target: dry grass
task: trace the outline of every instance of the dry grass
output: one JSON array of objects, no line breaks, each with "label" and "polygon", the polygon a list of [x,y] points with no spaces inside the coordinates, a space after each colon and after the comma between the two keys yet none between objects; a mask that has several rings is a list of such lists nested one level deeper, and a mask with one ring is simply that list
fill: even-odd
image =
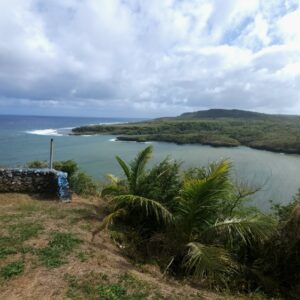
[{"label": "dry grass", "polygon": [[[195,289],[187,284],[164,278],[158,268],[152,265],[145,265],[141,267],[134,266],[121,254],[119,249],[104,232],[97,236],[93,242],[91,232],[98,224],[97,216],[101,214],[101,202],[99,211],[99,199],[83,199],[75,196],[72,203],[66,204],[50,201],[41,201],[26,195],[14,194],[0,194],[0,299],[115,299],[237,299],[242,297],[223,295],[211,292]],[[58,252],[62,259],[58,264],[54,264],[56,258]],[[1,242],[3,255],[1,257]],[[5,270],[7,277],[3,275]]]}]

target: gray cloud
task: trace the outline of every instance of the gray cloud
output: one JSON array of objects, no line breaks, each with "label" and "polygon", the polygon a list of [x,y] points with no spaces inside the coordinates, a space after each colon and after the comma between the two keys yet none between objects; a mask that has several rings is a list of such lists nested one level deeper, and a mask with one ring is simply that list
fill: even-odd
[{"label": "gray cloud", "polygon": [[12,0],[0,2],[0,113],[38,113],[76,115],[152,116],[178,114],[184,111],[215,107],[238,108],[273,112],[300,113],[300,32],[300,9],[298,1],[291,0],[267,1],[260,0],[196,1],[155,0],[151,1],[133,0],[104,0],[100,1],[58,0]]}]

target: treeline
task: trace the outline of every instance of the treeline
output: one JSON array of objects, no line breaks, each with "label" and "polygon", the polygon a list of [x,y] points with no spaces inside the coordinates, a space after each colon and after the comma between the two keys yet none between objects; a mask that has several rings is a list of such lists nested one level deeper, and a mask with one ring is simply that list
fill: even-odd
[{"label": "treeline", "polygon": [[[258,190],[246,185],[233,183],[231,175],[231,162],[223,160],[204,167],[196,167],[183,170],[178,162],[167,158],[150,168],[146,166],[152,156],[152,145],[139,152],[131,162],[127,163],[118,156],[116,158],[124,174],[121,178],[109,174],[107,183],[100,185],[96,184],[89,176],[85,177],[77,176],[81,172],[74,161],[55,162],[55,167],[69,173],[73,191],[78,191],[84,195],[101,195],[106,205],[101,211],[100,225],[93,232],[93,236],[106,229],[114,241],[128,258],[139,264],[148,263],[157,264],[165,276],[170,276],[191,281],[199,287],[210,288],[248,294],[259,293],[265,296],[297,299],[299,294],[300,278],[299,268],[300,264],[300,194],[296,195],[292,202],[287,205],[274,204],[271,213],[265,214],[249,204],[250,197]],[[34,167],[41,167],[40,162],[33,162],[28,165]]]},{"label": "treeline", "polygon": [[144,122],[125,124],[84,126],[73,129],[73,134],[106,134],[117,135],[119,140],[150,141],[157,141],[174,142],[179,144],[194,143],[216,146],[236,147],[242,145],[258,149],[263,149],[277,152],[292,153],[300,153],[300,118],[289,116],[276,116],[252,113],[248,116],[243,114],[232,117],[233,113],[223,115],[219,113],[214,117],[200,117],[204,114],[196,115],[185,115],[174,118],[163,118]]}]

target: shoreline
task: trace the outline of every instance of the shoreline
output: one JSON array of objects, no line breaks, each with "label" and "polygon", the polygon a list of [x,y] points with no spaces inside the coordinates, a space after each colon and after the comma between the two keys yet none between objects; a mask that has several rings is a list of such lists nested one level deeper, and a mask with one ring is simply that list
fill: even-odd
[{"label": "shoreline", "polygon": [[235,145],[218,142],[214,143],[206,142],[201,143],[199,142],[182,142],[163,140],[157,139],[139,138],[135,136],[119,136],[114,134],[106,133],[84,132],[73,132],[68,135],[75,136],[103,136],[110,135],[115,137],[115,141],[134,142],[140,143],[151,142],[158,142],[169,143],[179,145],[195,145],[210,146],[214,148],[229,148],[245,147],[256,150],[264,151],[281,154],[292,155],[300,155],[300,151],[295,150],[290,150],[276,149],[266,146],[254,146],[243,144],[239,144]]}]

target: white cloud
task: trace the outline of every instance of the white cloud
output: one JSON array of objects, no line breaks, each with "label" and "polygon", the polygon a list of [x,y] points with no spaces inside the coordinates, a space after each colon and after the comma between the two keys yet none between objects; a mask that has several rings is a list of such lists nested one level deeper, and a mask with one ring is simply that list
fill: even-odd
[{"label": "white cloud", "polygon": [[284,16],[278,21],[279,33],[284,41],[287,43],[298,44],[299,46],[300,42],[300,30],[299,32],[300,24],[300,6],[298,9],[289,13]]},{"label": "white cloud", "polygon": [[300,113],[300,81],[299,77],[300,49],[300,12],[299,1],[293,0],[227,0],[202,1],[182,0],[154,1],[130,0],[93,0],[89,1],[69,0],[11,0],[0,2],[0,113],[25,112],[78,115],[159,115],[178,114],[184,111],[215,107],[254,109],[263,111]]}]

